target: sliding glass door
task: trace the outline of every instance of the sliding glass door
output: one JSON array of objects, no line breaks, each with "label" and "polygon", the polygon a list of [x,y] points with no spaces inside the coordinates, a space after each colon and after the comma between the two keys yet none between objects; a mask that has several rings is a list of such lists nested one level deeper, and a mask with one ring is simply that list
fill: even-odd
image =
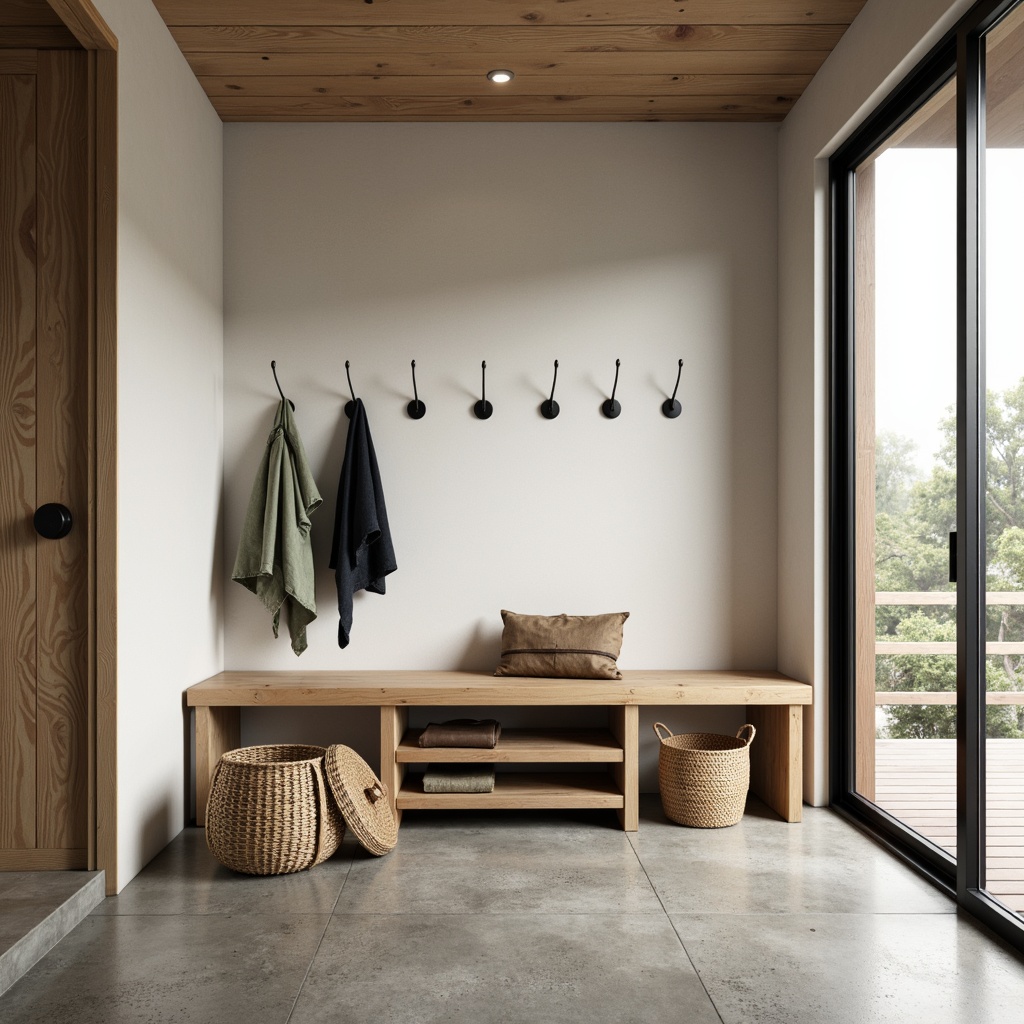
[{"label": "sliding glass door", "polygon": [[953,856],[956,846],[956,590],[949,573],[949,536],[956,519],[956,121],[955,84],[951,79],[856,167],[854,175],[854,296],[855,542],[858,565],[856,599],[856,792]]},{"label": "sliding glass door", "polygon": [[985,405],[985,495],[984,550],[986,562],[985,637],[986,727],[984,733],[984,889],[1005,907],[1018,913],[1024,912],[1024,301],[1024,9],[1021,5],[984,35],[984,161],[983,288]]},{"label": "sliding glass door", "polygon": [[831,558],[832,803],[872,829],[1011,942],[1024,947],[1024,499],[1024,1],[980,3],[832,160],[833,252],[833,318]]}]

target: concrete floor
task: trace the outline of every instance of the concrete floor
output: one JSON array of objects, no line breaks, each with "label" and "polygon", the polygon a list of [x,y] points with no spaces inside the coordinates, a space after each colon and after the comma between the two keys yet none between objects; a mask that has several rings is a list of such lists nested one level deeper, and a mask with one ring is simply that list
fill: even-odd
[{"label": "concrete floor", "polygon": [[299,875],[262,879],[234,875],[212,860],[199,830],[186,830],[117,897],[106,900],[2,998],[0,1017],[6,1024],[80,1022],[209,1022],[219,1024],[436,1024],[566,1024],[570,1022],[864,1024],[878,1021],[981,1024],[1023,1019],[1024,963],[954,911],[954,904],[828,810],[806,808],[802,825],[787,825],[755,803],[739,826],[708,832],[667,824],[655,798],[643,801],[639,834],[623,834],[610,813],[407,814],[396,851],[381,860],[362,853],[349,837],[331,862]]}]

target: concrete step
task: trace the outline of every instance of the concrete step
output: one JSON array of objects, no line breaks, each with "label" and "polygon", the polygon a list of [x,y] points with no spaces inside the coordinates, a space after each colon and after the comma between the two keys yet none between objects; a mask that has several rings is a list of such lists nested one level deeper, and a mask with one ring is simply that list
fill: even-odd
[{"label": "concrete step", "polygon": [[0,872],[0,995],[5,992],[66,935],[103,901],[105,890],[105,872],[67,871],[13,872]]}]

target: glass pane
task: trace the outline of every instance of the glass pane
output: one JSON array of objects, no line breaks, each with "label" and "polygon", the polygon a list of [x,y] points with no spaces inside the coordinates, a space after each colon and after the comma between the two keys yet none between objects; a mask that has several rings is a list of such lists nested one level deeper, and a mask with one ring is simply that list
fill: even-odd
[{"label": "glass pane", "polygon": [[856,525],[857,565],[857,689],[856,790],[955,858],[956,850],[956,592],[949,580],[949,535],[956,525],[956,211],[955,84],[952,80],[857,169],[855,232]]},{"label": "glass pane", "polygon": [[988,593],[986,607],[986,885],[990,893],[1016,912],[1024,911],[1024,307],[1021,302],[1024,258],[1024,7],[1019,7],[986,37],[985,271],[986,421],[986,585]]}]

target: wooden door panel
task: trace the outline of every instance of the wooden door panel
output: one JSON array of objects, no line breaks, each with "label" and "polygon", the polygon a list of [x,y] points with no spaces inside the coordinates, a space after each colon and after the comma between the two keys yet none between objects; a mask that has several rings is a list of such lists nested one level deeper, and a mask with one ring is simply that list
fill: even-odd
[{"label": "wooden door panel", "polygon": [[87,355],[88,229],[88,66],[85,51],[39,51],[37,86],[37,368],[36,486],[38,503],[61,502],[72,510],[74,529],[61,540],[37,540],[37,845],[43,849],[84,848],[87,842],[88,606]]},{"label": "wooden door panel", "polygon": [[36,166],[36,83],[33,75],[0,75],[0,626],[0,849],[30,849],[36,844],[35,775],[36,704],[35,535],[30,521],[35,505],[35,443],[36,415],[35,372],[36,325],[35,192]]}]

